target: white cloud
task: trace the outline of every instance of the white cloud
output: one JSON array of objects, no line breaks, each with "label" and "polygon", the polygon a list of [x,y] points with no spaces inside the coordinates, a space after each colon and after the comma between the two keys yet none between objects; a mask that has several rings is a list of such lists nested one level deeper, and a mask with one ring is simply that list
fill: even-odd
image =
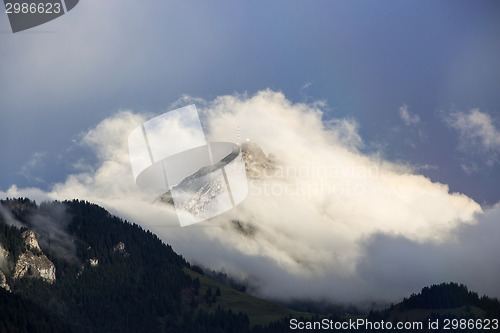
[{"label": "white cloud", "polygon": [[51,195],[51,193],[46,192],[38,188],[33,187],[25,188],[18,188],[17,185],[13,185],[5,192],[0,190],[0,198],[12,198],[25,197],[34,200],[38,203],[45,201],[49,201],[54,199],[54,196]]},{"label": "white cloud", "polygon": [[314,82],[311,81],[307,82],[301,87],[299,91],[300,91],[301,94],[304,94],[305,90],[306,90],[314,84],[312,83]]},{"label": "white cloud", "polygon": [[413,116],[408,110],[408,106],[404,103],[399,109],[399,113],[400,117],[407,126],[416,125],[420,124],[420,119],[418,115],[414,114]]},{"label": "white cloud", "polygon": [[469,162],[471,163],[461,163],[460,165],[462,169],[465,173],[469,175],[475,173],[479,171],[479,168],[477,164],[473,162]]},{"label": "white cloud", "polygon": [[18,173],[23,176],[27,179],[31,181],[35,181],[39,183],[44,183],[43,179],[39,177],[35,176],[33,172],[37,169],[42,167],[43,161],[44,160],[46,156],[46,152],[35,152],[32,156],[30,160],[23,165]]},{"label": "white cloud", "polygon": [[[220,96],[200,108],[209,141],[236,141],[236,129],[239,125],[241,136],[260,144],[264,151],[272,154],[283,172],[274,178],[251,182],[250,195],[240,206],[218,218],[181,229],[172,210],[151,203],[159,193],[135,186],[128,155],[127,140],[129,132],[151,116],[122,111],[104,120],[83,137],[82,143],[93,149],[100,162],[95,169],[69,176],[64,183],[56,184],[47,196],[56,199],[80,198],[101,204],[112,212],[152,230],[187,259],[240,276],[249,277],[258,283],[257,294],[275,298],[309,297],[343,301],[385,298],[387,290],[372,285],[369,275],[363,275],[363,269],[375,275],[377,267],[384,267],[384,257],[371,256],[366,250],[375,235],[390,235],[404,240],[403,246],[440,246],[444,249],[455,241],[455,230],[478,223],[477,216],[483,212],[478,204],[463,194],[450,193],[447,185],[434,183],[405,166],[383,160],[377,155],[365,155],[357,149],[362,143],[355,120],[336,119],[324,124],[322,120],[323,113],[317,104],[292,104],[282,93],[266,90],[253,96],[239,95]],[[231,220],[238,220],[255,228],[253,236],[246,236],[232,226]],[[412,273],[395,272],[380,284],[400,283],[399,278]],[[411,282],[405,290],[403,285],[390,297],[402,297],[413,291]],[[12,196],[23,195],[24,191],[12,186],[5,195]],[[464,274],[465,283],[478,283],[480,278]],[[454,270],[441,276],[444,280],[455,280]],[[484,287],[495,291],[494,297],[500,295],[498,288],[491,284]],[[373,257],[368,268],[364,259]],[[438,271],[436,260],[429,262]],[[455,262],[461,262],[457,255]]]},{"label": "white cloud", "polygon": [[481,153],[486,159],[487,164],[491,165],[498,162],[498,156],[500,153],[500,130],[496,127],[492,118],[486,113],[479,111],[479,109],[471,109],[468,113],[457,111],[450,114],[445,120],[448,125],[458,131],[460,143],[460,149],[472,153]]},{"label": "white cloud", "polygon": [[416,168],[418,170],[439,170],[439,166],[438,165],[428,164],[425,164],[421,165],[417,165]]}]

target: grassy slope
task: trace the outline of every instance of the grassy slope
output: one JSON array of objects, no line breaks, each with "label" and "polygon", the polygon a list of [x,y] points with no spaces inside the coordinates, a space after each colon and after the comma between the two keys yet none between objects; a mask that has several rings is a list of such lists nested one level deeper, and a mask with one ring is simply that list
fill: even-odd
[{"label": "grassy slope", "polygon": [[290,316],[295,317],[309,317],[313,315],[309,313],[295,311],[272,302],[258,298],[223,285],[209,278],[184,267],[185,272],[189,274],[193,278],[199,278],[200,282],[200,289],[199,294],[204,295],[209,286],[214,293],[218,286],[221,292],[221,296],[216,298],[216,303],[209,308],[205,304],[202,306],[204,310],[208,311],[216,309],[219,304],[221,308],[230,309],[235,313],[241,312],[247,314],[250,320],[251,325],[264,324],[281,319],[281,318]]}]

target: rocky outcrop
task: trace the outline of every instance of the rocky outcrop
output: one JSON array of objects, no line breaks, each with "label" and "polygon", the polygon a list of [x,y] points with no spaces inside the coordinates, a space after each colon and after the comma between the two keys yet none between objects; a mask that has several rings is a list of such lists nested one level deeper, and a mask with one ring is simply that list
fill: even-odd
[{"label": "rocky outcrop", "polygon": [[0,288],[4,288],[5,290],[10,291],[10,287],[7,283],[5,275],[0,270]]},{"label": "rocky outcrop", "polygon": [[123,255],[124,257],[128,257],[129,255],[130,254],[126,251],[125,244],[123,242],[119,242],[118,244],[113,247],[113,253],[115,253],[117,252]]},{"label": "rocky outcrop", "polygon": [[32,230],[27,230],[22,233],[22,236],[25,244],[27,248],[28,249],[34,252],[42,252],[41,248],[39,246],[38,242],[34,233]]},{"label": "rocky outcrop", "polygon": [[3,267],[8,257],[9,253],[8,251],[4,249],[4,248],[1,243],[0,246],[0,267]]},{"label": "rocky outcrop", "polygon": [[18,279],[27,276],[25,277],[41,278],[45,281],[49,283],[53,283],[56,279],[55,272],[55,267],[53,263],[43,254],[39,255],[35,255],[31,250],[28,250],[20,256],[15,265],[13,275],[14,279]]},{"label": "rocky outcrop", "polygon": [[[12,275],[13,279],[19,279],[25,277],[36,278],[40,278],[49,283],[53,283],[56,279],[55,270],[56,272],[55,265],[44,255],[32,230],[27,230],[22,233],[23,240],[26,247],[26,251],[20,255],[15,263],[9,263],[8,259],[10,254],[0,243],[0,268]],[[6,282],[5,276],[3,272],[0,272],[0,287],[8,290],[10,289]]]},{"label": "rocky outcrop", "polygon": [[[6,269],[7,269],[8,265],[8,259],[9,253],[0,243],[0,269]],[[0,270],[0,288],[3,288],[10,292],[10,287],[7,283],[6,278],[3,272]]]}]

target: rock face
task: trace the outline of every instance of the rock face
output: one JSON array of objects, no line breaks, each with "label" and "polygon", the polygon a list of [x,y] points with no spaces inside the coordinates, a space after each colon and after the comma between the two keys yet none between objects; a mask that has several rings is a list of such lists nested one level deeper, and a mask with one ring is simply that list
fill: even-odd
[{"label": "rock face", "polygon": [[0,267],[3,267],[3,265],[7,259],[9,254],[9,252],[3,248],[2,244],[0,244]]},{"label": "rock face", "polygon": [[27,230],[22,233],[22,236],[25,244],[28,249],[33,251],[36,252],[40,252],[42,251],[40,247],[39,246],[38,242],[34,233],[32,230]]},{"label": "rock face", "polygon": [[269,171],[272,171],[275,167],[274,162],[270,158],[266,156],[262,150],[259,145],[253,142],[246,142],[241,144],[241,148],[243,159],[246,168],[247,176],[251,179],[259,179],[268,174],[273,173]]},{"label": "rock face", "polygon": [[[9,254],[9,252],[3,248],[2,244],[0,244],[0,267],[1,269],[5,269],[8,265],[7,259]],[[3,272],[0,269],[0,288],[3,288],[10,292],[10,286],[6,283],[6,278]]]},{"label": "rock face", "polygon": [[0,288],[3,288],[7,290],[8,291],[10,291],[10,287],[6,282],[6,278],[4,274],[0,270]]},{"label": "rock face", "polygon": [[[56,279],[54,264],[44,255],[32,230],[27,230],[22,233],[22,237],[27,250],[19,256],[14,265],[8,263],[9,252],[7,251],[0,244],[0,263],[2,268],[11,271],[13,279],[18,279],[25,277],[40,278],[49,283],[53,283]],[[10,291],[10,287],[7,285],[4,273],[0,271],[0,286]]]},{"label": "rock face", "polygon": [[53,283],[56,279],[55,272],[55,267],[53,263],[43,254],[39,255],[35,255],[31,250],[27,250],[26,252],[21,255],[16,263],[13,274],[13,277],[16,279],[21,278],[25,276],[29,277],[40,278],[49,283]]},{"label": "rock face", "polygon": [[209,182],[205,183],[206,179],[196,181],[192,181],[192,183],[188,184],[198,186],[195,193],[191,192],[189,187],[187,191],[180,189],[176,189],[176,193],[178,194],[178,198],[187,198],[187,200],[182,200],[177,203],[177,207],[188,212],[193,215],[200,218],[209,213],[217,207],[218,203],[215,198],[222,193],[226,191],[226,187],[223,183],[223,179],[218,179],[210,174],[211,178]]}]

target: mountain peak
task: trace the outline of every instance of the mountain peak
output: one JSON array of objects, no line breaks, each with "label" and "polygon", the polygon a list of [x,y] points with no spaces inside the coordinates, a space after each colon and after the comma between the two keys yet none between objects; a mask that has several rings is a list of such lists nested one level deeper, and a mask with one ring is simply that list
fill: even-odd
[{"label": "mountain peak", "polygon": [[[220,183],[215,180],[200,186],[198,179],[209,174],[215,170],[220,168],[234,160],[238,155],[240,149],[245,166],[245,169],[248,177],[253,178],[257,178],[264,174],[264,169],[273,168],[273,163],[265,154],[261,148],[257,143],[249,141],[243,143],[236,149],[230,153],[219,162],[213,165],[201,167],[198,171],[182,180],[178,185],[174,186],[174,190],[183,191],[191,191],[195,193],[192,199],[180,205],[197,216],[201,212],[205,210],[206,206],[210,205],[212,199],[224,191]],[[170,190],[154,199],[154,203],[174,205]]]}]

